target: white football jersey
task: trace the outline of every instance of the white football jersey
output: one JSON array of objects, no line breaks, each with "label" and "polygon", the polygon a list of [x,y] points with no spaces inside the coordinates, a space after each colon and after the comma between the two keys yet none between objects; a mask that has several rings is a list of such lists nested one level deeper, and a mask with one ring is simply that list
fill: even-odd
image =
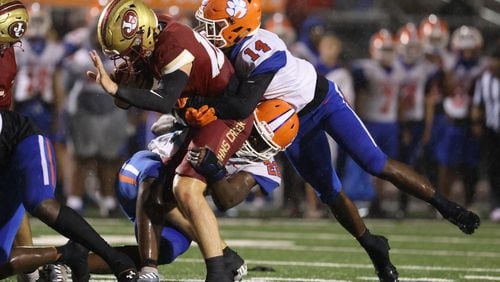
[{"label": "white football jersey", "polygon": [[53,86],[53,76],[56,66],[61,60],[65,52],[64,47],[62,44],[46,40],[46,45],[42,52],[39,54],[34,51],[28,40],[22,39],[22,48],[15,48],[18,71],[16,81],[16,86],[14,96],[15,101],[20,102],[28,100],[37,95],[41,95],[42,100],[48,103],[52,103],[54,99]]},{"label": "white football jersey", "polygon": [[292,105],[297,112],[304,108],[314,97],[317,75],[313,65],[306,61],[295,57],[289,52],[284,42],[275,34],[266,30],[258,29],[253,35],[247,37],[237,44],[231,53],[230,57],[237,74],[241,77],[247,78],[251,76],[271,71],[277,71],[273,79],[264,94],[264,99],[281,99]]},{"label": "white football jersey", "polygon": [[395,63],[390,71],[385,70],[377,61],[370,59],[363,59],[356,63],[364,77],[365,87],[366,93],[362,95],[357,95],[358,106],[357,111],[362,119],[371,122],[396,122],[398,113],[397,113],[399,89],[403,74],[401,68],[402,67]]},{"label": "white football jersey", "polygon": [[[262,162],[252,162],[242,158],[231,157],[226,164],[227,176],[243,171],[247,172],[253,175],[259,185],[261,185],[262,189],[266,191],[270,191],[280,185],[281,181],[281,175],[276,161],[272,159]],[[187,136],[187,129],[167,133],[157,137],[148,144],[148,149],[159,155],[164,163],[168,161],[179,149]]]},{"label": "white football jersey", "polygon": [[436,71],[436,67],[425,60],[420,60],[411,66],[407,66],[400,61],[397,62],[402,68],[404,75],[400,87],[400,100],[399,107],[400,107],[402,116],[400,118],[404,121],[423,121],[424,117],[424,113],[425,85],[430,75]]}]

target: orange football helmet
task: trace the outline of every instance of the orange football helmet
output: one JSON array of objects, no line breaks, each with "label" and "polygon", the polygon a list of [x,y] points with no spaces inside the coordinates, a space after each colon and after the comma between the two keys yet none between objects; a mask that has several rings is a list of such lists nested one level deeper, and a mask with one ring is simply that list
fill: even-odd
[{"label": "orange football helmet", "polygon": [[195,15],[199,22],[199,26],[195,30],[203,35],[213,43],[217,47],[222,48],[231,46],[259,28],[261,23],[261,0],[204,0]]},{"label": "orange football helmet", "polygon": [[420,37],[422,38],[424,50],[427,53],[434,53],[438,51],[446,49],[449,39],[449,31],[447,23],[442,19],[438,18],[436,15],[432,14],[420,22],[419,31]]},{"label": "orange football helmet", "polygon": [[236,154],[239,157],[245,157],[254,160],[267,160],[271,158],[279,152],[284,150],[290,145],[297,135],[299,128],[299,119],[295,111],[290,104],[282,100],[276,99],[262,101],[254,111],[254,126],[249,137],[244,143],[242,147]]},{"label": "orange football helmet", "polygon": [[280,13],[274,13],[270,18],[265,21],[264,25],[264,29],[272,32],[279,36],[287,45],[291,44],[295,41],[296,37],[296,33],[289,19],[284,14]]},{"label": "orange football helmet", "polygon": [[384,65],[391,65],[394,60],[394,42],[393,37],[390,31],[386,29],[382,29],[376,33],[371,37],[370,42],[370,53],[371,57],[379,62]]},{"label": "orange football helmet", "polygon": [[413,23],[408,23],[400,28],[397,35],[397,50],[403,61],[408,64],[412,64],[416,62],[420,58],[422,54],[422,46],[420,37],[418,31],[416,27]]}]

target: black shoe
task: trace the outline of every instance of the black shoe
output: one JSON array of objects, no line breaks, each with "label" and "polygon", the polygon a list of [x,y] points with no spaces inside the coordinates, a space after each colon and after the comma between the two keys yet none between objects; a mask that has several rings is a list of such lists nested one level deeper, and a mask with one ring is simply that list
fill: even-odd
[{"label": "black shoe", "polygon": [[246,276],[248,272],[247,265],[243,259],[238,255],[238,253],[228,247],[226,247],[223,251],[223,255],[225,263],[226,269],[231,271],[233,277],[232,277],[234,281],[240,281],[242,280],[244,276]]},{"label": "black shoe", "polygon": [[138,280],[138,273],[135,268],[127,270],[115,275],[117,277],[117,281],[120,282],[134,282]]},{"label": "black shoe", "polygon": [[480,219],[478,215],[472,212],[467,210],[461,206],[457,204],[450,201],[450,205],[444,209],[440,211],[443,217],[458,227],[463,233],[468,234],[473,234],[475,230],[480,226]]},{"label": "black shoe", "polygon": [[123,253],[116,251],[113,249],[112,254],[110,257],[110,263],[111,261],[110,267],[114,274],[118,279],[118,281],[124,281],[122,282],[131,281],[137,281],[138,277],[138,272],[135,264],[132,259]]},{"label": "black shoe", "polygon": [[398,281],[398,273],[395,266],[391,263],[390,259],[389,254],[390,247],[388,243],[388,239],[383,236],[375,235],[370,235],[374,237],[373,238],[368,245],[363,246],[369,255],[375,268],[377,276],[379,277],[379,281],[384,282],[394,282]]},{"label": "black shoe", "polygon": [[71,276],[73,281],[82,282],[89,281],[90,277],[88,266],[88,249],[81,245],[71,240],[60,248],[64,248],[63,256],[61,258],[59,262],[64,264],[68,266],[71,270]]}]

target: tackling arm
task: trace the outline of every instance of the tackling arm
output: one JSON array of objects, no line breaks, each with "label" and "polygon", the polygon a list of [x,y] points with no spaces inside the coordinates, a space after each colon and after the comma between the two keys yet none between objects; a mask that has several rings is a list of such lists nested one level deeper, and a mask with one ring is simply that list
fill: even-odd
[{"label": "tackling arm", "polygon": [[197,109],[204,105],[214,108],[219,119],[242,119],[248,117],[253,111],[264,94],[272,80],[276,72],[265,72],[267,73],[258,74],[241,81],[234,75],[232,77],[223,94],[217,97],[205,97],[197,96],[188,99],[186,106]]}]

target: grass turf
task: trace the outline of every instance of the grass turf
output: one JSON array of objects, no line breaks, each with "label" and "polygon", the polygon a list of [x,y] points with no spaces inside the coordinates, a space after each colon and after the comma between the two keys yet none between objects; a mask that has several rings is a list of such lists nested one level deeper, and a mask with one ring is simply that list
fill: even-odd
[{"label": "grass turf", "polygon": [[[249,268],[264,267],[272,271],[250,271],[247,280],[254,281],[377,281],[371,262],[357,242],[337,223],[331,220],[278,219],[274,220],[234,219],[221,219],[220,224],[223,237],[248,263]],[[365,220],[372,233],[386,236],[392,248],[391,253],[392,261],[397,267],[402,281],[500,281],[500,225],[492,223],[485,222],[473,236],[463,234],[454,226],[443,220]],[[185,281],[200,280],[204,278],[205,268],[199,249],[194,245],[173,264],[160,267],[161,275],[168,281]],[[88,219],[98,232],[107,238],[113,238],[112,242],[116,245],[133,240],[133,226],[125,220],[117,219]],[[32,220],[32,226],[35,243],[55,233],[37,220]],[[95,280],[107,278],[102,276],[93,276]]]}]

